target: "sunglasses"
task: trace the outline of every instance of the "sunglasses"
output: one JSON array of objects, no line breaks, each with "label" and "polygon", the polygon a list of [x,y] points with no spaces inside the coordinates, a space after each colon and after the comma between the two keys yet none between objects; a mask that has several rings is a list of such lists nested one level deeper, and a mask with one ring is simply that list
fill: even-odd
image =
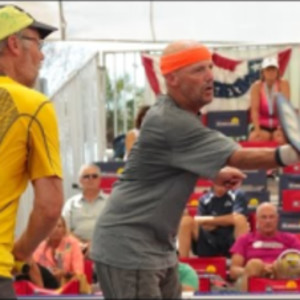
[{"label": "sunglasses", "polygon": [[44,41],[42,40],[40,40],[34,37],[32,37],[21,35],[23,36],[20,36],[21,39],[26,40],[33,42],[37,45],[40,50],[41,50],[44,44]]},{"label": "sunglasses", "polygon": [[94,179],[99,178],[99,174],[86,174],[81,177],[84,179]]}]

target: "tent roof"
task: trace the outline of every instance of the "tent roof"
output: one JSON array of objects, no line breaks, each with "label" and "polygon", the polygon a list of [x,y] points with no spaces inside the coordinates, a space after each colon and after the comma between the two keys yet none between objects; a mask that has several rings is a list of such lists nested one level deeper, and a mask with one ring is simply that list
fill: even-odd
[{"label": "tent roof", "polygon": [[[259,44],[300,43],[300,36],[298,30],[300,23],[299,13],[300,9],[300,2],[285,1],[279,2],[263,1],[251,2],[219,1],[215,2],[207,1],[184,1],[180,2],[164,1],[101,1],[97,2],[89,1],[76,2],[72,1],[15,1],[0,1],[0,4],[7,3],[14,3],[26,9],[38,19],[59,27],[60,31],[50,36],[50,39],[63,39],[77,41],[90,40],[94,41],[111,42],[112,47],[118,45],[117,41],[128,43],[159,43],[164,44],[172,40],[183,39],[194,39],[202,41],[208,44],[222,44],[255,43]],[[66,25],[65,29],[61,26],[63,18]]]}]

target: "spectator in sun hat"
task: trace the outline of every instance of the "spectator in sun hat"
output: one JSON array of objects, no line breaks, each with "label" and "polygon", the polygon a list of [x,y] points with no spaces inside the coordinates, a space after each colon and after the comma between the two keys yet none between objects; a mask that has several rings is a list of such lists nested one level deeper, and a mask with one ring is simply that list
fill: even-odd
[{"label": "spectator in sun hat", "polygon": [[288,101],[290,98],[290,89],[288,81],[281,78],[279,70],[279,65],[277,57],[271,56],[273,57],[267,57],[262,61],[261,70],[261,78],[255,82],[253,84],[251,88],[251,99],[250,110],[253,127],[248,139],[251,141],[269,141],[271,140],[276,141],[280,144],[284,144],[286,140],[281,129],[278,118],[276,104],[276,95],[278,92],[282,93]]}]

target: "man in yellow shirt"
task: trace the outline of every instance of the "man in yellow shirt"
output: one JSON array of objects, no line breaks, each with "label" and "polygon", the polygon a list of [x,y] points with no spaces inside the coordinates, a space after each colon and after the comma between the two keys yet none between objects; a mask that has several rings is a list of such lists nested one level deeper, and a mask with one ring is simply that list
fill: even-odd
[{"label": "man in yellow shirt", "polygon": [[[15,298],[11,277],[11,271],[16,261],[28,262],[33,252],[38,245],[50,232],[55,225],[60,215],[63,202],[62,175],[59,147],[57,122],[53,105],[44,95],[32,89],[37,78],[40,65],[44,57],[41,51],[42,40],[57,28],[36,21],[27,13],[16,6],[6,5],[0,7],[0,225],[0,299],[11,299]],[[34,193],[34,203],[27,227],[20,237],[14,242],[14,232],[19,199],[26,188],[28,181],[32,182]]]}]

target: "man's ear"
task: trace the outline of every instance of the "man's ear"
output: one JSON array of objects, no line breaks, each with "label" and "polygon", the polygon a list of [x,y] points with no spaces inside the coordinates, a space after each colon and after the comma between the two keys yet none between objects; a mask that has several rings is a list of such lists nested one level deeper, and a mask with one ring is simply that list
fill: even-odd
[{"label": "man's ear", "polygon": [[170,73],[166,75],[165,76],[166,83],[170,86],[176,86],[178,84],[179,80],[177,74],[175,72],[171,72],[173,73]]},{"label": "man's ear", "polygon": [[7,38],[7,47],[12,54],[16,56],[18,56],[20,54],[21,50],[21,42],[17,36],[16,35],[12,35]]}]

